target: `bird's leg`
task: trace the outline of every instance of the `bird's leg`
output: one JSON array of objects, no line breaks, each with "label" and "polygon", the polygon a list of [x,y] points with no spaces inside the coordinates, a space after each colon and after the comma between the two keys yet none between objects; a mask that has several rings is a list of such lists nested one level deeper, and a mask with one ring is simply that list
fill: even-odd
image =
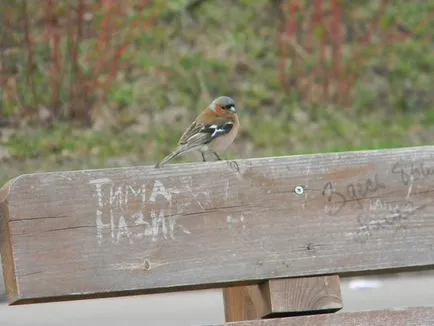
[{"label": "bird's leg", "polygon": [[217,152],[214,151],[213,153],[217,159],[218,160],[222,160],[222,159]]},{"label": "bird's leg", "polygon": [[206,157],[204,152],[202,150],[201,153],[203,162],[206,162]]}]

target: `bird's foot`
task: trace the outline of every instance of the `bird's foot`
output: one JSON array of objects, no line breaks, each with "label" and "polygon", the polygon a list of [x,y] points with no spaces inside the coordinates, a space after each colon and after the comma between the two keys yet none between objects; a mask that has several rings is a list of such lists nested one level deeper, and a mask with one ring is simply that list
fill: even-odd
[{"label": "bird's foot", "polygon": [[222,159],[217,152],[213,152],[213,153],[217,159],[218,160],[222,160]]}]

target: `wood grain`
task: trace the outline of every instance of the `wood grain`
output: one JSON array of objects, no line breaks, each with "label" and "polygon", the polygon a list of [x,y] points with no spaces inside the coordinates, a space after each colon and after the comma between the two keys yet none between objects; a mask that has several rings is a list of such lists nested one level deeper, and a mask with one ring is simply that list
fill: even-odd
[{"label": "wood grain", "polygon": [[256,284],[252,285],[227,287],[222,290],[224,303],[225,319],[227,322],[236,321],[260,319],[271,311],[271,306],[269,298],[267,298],[266,294],[262,291],[263,289],[260,284]]},{"label": "wood grain", "polygon": [[343,313],[294,317],[245,321],[221,324],[213,326],[304,326],[390,326],[429,326],[433,325],[434,317],[434,308],[412,308],[396,310],[373,311],[365,312]]},{"label": "wood grain", "polygon": [[13,179],[2,191],[2,250],[10,302],[67,296],[72,297],[157,292],[179,289],[254,284],[266,279],[320,275],[434,265],[434,146],[389,150],[320,154],[206,163],[168,165],[161,169],[145,166],[125,168],[30,174]]},{"label": "wood grain", "polygon": [[335,275],[322,276],[269,280],[257,285],[240,286],[230,287],[223,289],[223,293],[225,312],[225,320],[228,322],[232,321],[251,320],[266,318],[318,313],[335,312],[342,309],[342,300],[340,286],[339,276]]}]

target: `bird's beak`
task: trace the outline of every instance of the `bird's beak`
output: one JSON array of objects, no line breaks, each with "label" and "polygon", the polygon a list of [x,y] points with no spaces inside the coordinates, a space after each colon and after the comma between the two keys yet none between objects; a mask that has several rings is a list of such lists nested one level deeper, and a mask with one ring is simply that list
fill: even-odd
[{"label": "bird's beak", "polygon": [[235,113],[236,113],[236,109],[235,106],[231,106],[230,108],[230,112]]}]

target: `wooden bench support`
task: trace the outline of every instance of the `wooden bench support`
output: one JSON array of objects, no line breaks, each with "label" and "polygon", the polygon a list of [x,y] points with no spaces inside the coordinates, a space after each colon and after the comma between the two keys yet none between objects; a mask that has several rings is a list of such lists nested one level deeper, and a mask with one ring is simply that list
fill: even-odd
[{"label": "wooden bench support", "polygon": [[223,289],[224,302],[225,308],[225,318],[227,322],[299,315],[304,315],[320,313],[335,312],[342,308],[342,302],[339,277],[338,275],[325,276],[293,278],[268,280],[260,284],[254,285],[230,287]]}]

